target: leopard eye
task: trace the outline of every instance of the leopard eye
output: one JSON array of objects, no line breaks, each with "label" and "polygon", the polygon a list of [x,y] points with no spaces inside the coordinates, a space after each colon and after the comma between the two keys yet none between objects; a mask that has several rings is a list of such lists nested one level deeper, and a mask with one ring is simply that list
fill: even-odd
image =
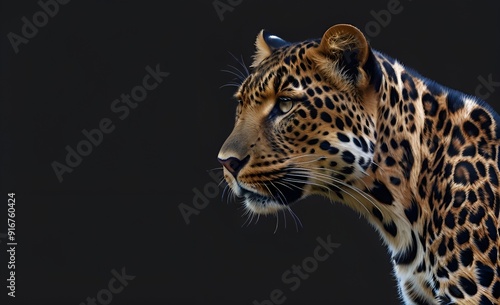
[{"label": "leopard eye", "polygon": [[293,105],[293,102],[290,98],[286,97],[279,97],[278,100],[279,105],[278,105],[280,110],[283,114],[288,112],[292,109]]}]

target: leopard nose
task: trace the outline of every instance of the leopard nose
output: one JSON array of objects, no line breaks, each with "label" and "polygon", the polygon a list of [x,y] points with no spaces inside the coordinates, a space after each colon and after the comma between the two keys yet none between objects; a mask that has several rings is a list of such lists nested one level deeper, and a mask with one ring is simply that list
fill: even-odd
[{"label": "leopard nose", "polygon": [[218,158],[218,161],[236,178],[241,169],[243,168],[248,161],[250,157],[249,155],[242,160],[239,159],[235,157],[230,157],[226,159],[224,159]]}]

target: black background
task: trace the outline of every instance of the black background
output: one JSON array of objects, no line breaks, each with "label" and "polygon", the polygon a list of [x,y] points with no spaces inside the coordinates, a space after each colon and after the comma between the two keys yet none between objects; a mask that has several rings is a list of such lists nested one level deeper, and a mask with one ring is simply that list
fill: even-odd
[{"label": "black background", "polygon": [[[40,8],[36,1],[2,1],[0,10],[1,34],[0,130],[1,180],[1,233],[6,232],[7,192],[16,192],[17,252],[17,298],[1,304],[79,304],[106,287],[112,277],[111,270],[125,270],[135,277],[122,292],[113,296],[112,304],[246,304],[267,299],[273,289],[282,289],[288,304],[398,304],[397,292],[385,246],[370,225],[347,207],[331,204],[324,198],[309,198],[292,207],[304,225],[298,231],[289,217],[286,228],[282,218],[275,233],[276,218],[262,216],[258,223],[246,226],[240,203],[221,198],[222,192],[186,224],[178,208],[183,203],[192,206],[194,189],[202,190],[213,181],[207,171],[219,167],[216,158],[219,148],[232,128],[235,105],[231,98],[235,88],[221,87],[233,78],[222,70],[237,64],[230,54],[241,56],[249,66],[257,33],[264,28],[289,41],[320,37],[327,28],[337,23],[352,23],[365,31],[368,23],[376,20],[370,12],[385,9],[390,1],[232,1],[234,8],[219,17],[211,1],[73,1],[59,7],[59,11],[16,55],[7,37],[9,31],[21,35],[22,17],[31,18]],[[496,1],[417,1],[401,0],[402,12],[392,16],[390,23],[370,39],[372,47],[392,56],[437,82],[470,94],[475,94],[481,76],[500,81],[499,56],[500,3]],[[116,127],[76,168],[59,182],[51,165],[54,161],[64,163],[67,145],[74,148],[83,138],[82,129],[95,129],[106,116]],[[315,238],[329,236],[341,246],[293,292],[281,280],[282,273],[311,255],[318,244]],[[157,64],[170,75],[121,121],[110,109],[111,102],[141,83],[148,65],[154,68]],[[6,239],[1,239],[2,299],[6,296]],[[493,91],[487,101],[498,110],[499,91]]]}]

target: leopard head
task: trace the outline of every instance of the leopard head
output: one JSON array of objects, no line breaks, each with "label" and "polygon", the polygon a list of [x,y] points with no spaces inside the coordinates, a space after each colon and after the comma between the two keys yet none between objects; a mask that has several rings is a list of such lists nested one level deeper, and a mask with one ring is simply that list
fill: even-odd
[{"label": "leopard head", "polygon": [[372,162],[375,134],[376,92],[365,67],[372,59],[373,55],[363,34],[354,26],[341,24],[329,28],[320,39],[291,43],[264,31],[259,32],[255,43],[256,47],[250,74],[242,83],[234,95],[238,102],[234,128],[220,149],[218,160],[223,166],[225,179],[234,194],[244,198],[245,207],[256,214],[273,214],[310,195],[321,195],[341,201],[356,199],[346,196],[356,184],[361,182]]}]

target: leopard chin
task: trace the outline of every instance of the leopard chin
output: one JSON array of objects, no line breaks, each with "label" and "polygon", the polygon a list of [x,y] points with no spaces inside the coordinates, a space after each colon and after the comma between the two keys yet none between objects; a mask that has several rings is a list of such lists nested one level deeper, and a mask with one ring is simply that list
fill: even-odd
[{"label": "leopard chin", "polygon": [[[306,178],[301,177],[292,182],[285,183],[281,181],[277,181],[268,185],[262,182],[257,182],[250,185],[236,179],[230,179],[230,176],[226,175],[226,178],[233,194],[237,197],[243,199],[244,208],[251,213],[263,215],[276,214],[281,210],[289,210],[291,205],[304,198],[310,193],[310,188],[307,184]],[[255,187],[264,188],[265,190],[256,189]]]},{"label": "leopard chin", "polygon": [[245,197],[244,204],[245,208],[252,213],[257,214],[264,215],[275,214],[282,210],[286,209],[287,207],[286,205],[282,204],[270,199],[264,201],[254,198]]},{"label": "leopard chin", "polygon": [[278,183],[271,185],[274,187],[267,187],[269,190],[269,194],[264,195],[259,192],[253,191],[243,187],[238,183],[240,197],[244,197],[244,204],[246,209],[256,214],[260,214],[264,215],[271,214],[276,214],[281,210],[289,209],[291,205],[306,197],[308,187],[305,187],[305,181],[301,181],[300,186],[297,184],[291,184],[287,185]]},{"label": "leopard chin", "polygon": [[287,199],[283,198],[281,194],[274,196],[267,196],[263,195],[247,190],[243,190],[242,195],[244,199],[244,205],[246,209],[255,214],[259,214],[263,215],[274,214],[281,210],[287,209],[290,203]]}]

